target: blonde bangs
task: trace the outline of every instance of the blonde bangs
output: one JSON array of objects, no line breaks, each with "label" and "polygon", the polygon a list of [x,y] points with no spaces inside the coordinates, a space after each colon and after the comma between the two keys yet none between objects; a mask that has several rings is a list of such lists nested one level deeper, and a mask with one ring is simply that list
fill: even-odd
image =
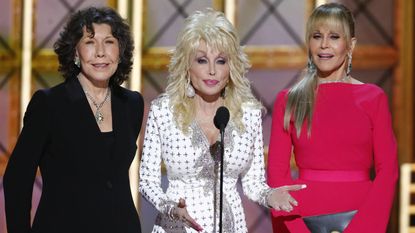
[{"label": "blonde bangs", "polygon": [[313,13],[310,17],[307,23],[306,30],[306,41],[308,42],[312,36],[313,32],[323,25],[327,27],[333,31],[338,33],[343,34],[349,46],[351,45],[351,38],[354,37],[354,19],[347,16],[342,10],[338,9],[331,9],[327,11],[323,10]]},{"label": "blonde bangs", "polygon": [[[289,131],[290,121],[293,120],[297,135],[299,138],[303,124],[307,122],[307,135],[311,136],[311,124],[313,115],[315,99],[315,93],[317,89],[317,83],[316,70],[311,68],[306,68],[305,72],[303,72],[301,80],[291,87],[288,95],[286,107],[284,115],[284,129]],[[343,35],[349,48],[352,46],[352,40],[355,36],[354,18],[351,12],[344,5],[337,3],[328,3],[319,6],[315,9],[308,19],[306,26],[305,40],[307,45],[309,44],[314,32],[321,27],[326,27],[332,31]],[[308,51],[309,60],[310,62],[310,51]]]}]

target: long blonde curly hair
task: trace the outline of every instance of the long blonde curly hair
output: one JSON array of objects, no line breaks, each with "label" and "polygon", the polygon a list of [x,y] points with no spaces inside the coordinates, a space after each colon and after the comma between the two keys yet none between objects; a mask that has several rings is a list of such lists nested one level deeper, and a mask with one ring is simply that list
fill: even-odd
[{"label": "long blonde curly hair", "polygon": [[168,69],[169,73],[166,94],[169,96],[175,122],[182,131],[187,133],[190,125],[195,116],[195,104],[192,98],[187,97],[185,93],[189,70],[193,59],[202,40],[210,47],[227,55],[229,59],[230,75],[228,84],[226,87],[226,96],[224,99],[224,105],[229,109],[231,119],[240,131],[244,132],[244,126],[242,122],[242,106],[249,105],[255,108],[262,108],[261,104],[254,96],[251,91],[250,81],[245,76],[250,66],[248,58],[240,44],[240,40],[233,25],[228,21],[223,13],[209,8],[202,11],[196,11],[185,20],[184,27],[178,37],[176,47],[171,53],[171,59]]}]

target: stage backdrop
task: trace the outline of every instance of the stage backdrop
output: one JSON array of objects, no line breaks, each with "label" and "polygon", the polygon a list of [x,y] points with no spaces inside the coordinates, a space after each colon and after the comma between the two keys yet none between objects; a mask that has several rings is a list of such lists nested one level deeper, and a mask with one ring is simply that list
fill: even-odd
[{"label": "stage backdrop", "polygon": [[[235,23],[252,64],[248,77],[252,82],[253,91],[268,110],[263,119],[265,150],[265,158],[269,141],[272,107],[277,92],[293,84],[306,64],[306,49],[304,43],[305,22],[312,9],[317,5],[329,1],[301,0],[138,0],[133,1],[123,0],[0,0],[0,233],[6,232],[2,186],[2,176],[8,159],[16,141],[21,125],[21,121],[27,102],[34,91],[40,88],[48,88],[64,80],[57,72],[57,60],[52,50],[52,46],[70,13],[91,5],[99,6],[108,5],[117,9],[131,23],[136,43],[135,66],[130,82],[125,87],[140,91],[145,98],[146,114],[151,100],[163,92],[166,85],[168,52],[175,45],[176,36],[183,23],[184,18],[195,10],[211,7],[224,11],[231,21]],[[358,38],[358,44],[353,57],[353,68],[352,75],[364,82],[375,83],[384,89],[389,96],[393,114],[395,130],[399,143],[399,154],[401,162],[412,161],[413,123],[412,101],[413,97],[412,72],[408,61],[412,61],[412,51],[404,50],[414,42],[405,40],[408,25],[405,19],[413,10],[404,8],[411,0],[339,0],[350,8],[356,17],[356,34]],[[243,199],[250,233],[270,233],[271,229],[267,210],[245,199]],[[137,160],[133,165],[131,175],[133,193],[143,225],[143,232],[150,232],[157,212],[138,193],[136,188],[139,181],[137,166]],[[34,184],[33,207],[35,210],[42,188],[41,173]],[[395,210],[391,220],[390,232],[397,232],[397,216]],[[142,139],[141,135],[138,155],[140,155]]]}]

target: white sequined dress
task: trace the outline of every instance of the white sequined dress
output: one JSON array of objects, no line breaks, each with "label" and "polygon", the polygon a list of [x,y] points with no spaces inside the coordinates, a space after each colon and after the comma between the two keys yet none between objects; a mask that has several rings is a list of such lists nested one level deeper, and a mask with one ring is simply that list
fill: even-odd
[{"label": "white sequined dress", "polygon": [[[204,233],[213,233],[218,232],[219,216],[219,189],[217,168],[215,168],[215,162],[211,155],[209,142],[201,129],[196,123],[192,123],[189,134],[184,134],[176,125],[173,120],[173,115],[170,109],[169,100],[165,94],[152,102],[148,116],[142,154],[140,169],[140,192],[159,212],[152,233],[171,233],[198,232],[187,227],[181,221],[170,219],[167,213],[169,205],[178,202],[179,198],[185,199],[189,214],[202,226]],[[236,185],[238,179],[240,177],[244,194],[250,199],[266,206],[266,196],[270,189],[265,183],[263,153],[263,143],[261,109],[243,107],[243,122],[245,126],[245,132],[239,133],[231,120],[225,129],[224,138],[224,167],[222,232],[231,233],[242,233],[247,232],[244,210]],[[161,187],[161,165],[162,161],[165,165],[168,181],[168,187],[165,193]]]}]

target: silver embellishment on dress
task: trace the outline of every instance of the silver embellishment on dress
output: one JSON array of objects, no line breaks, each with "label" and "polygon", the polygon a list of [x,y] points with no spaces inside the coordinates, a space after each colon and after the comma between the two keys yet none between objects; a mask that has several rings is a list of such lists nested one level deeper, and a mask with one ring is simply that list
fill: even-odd
[{"label": "silver embellishment on dress", "polygon": [[168,94],[162,93],[164,94],[160,94],[157,98],[152,101],[152,104],[158,107],[158,108],[162,108],[162,106],[163,102],[168,100],[167,95]]},{"label": "silver embellishment on dress", "polygon": [[[192,145],[195,149],[199,148],[202,150],[201,155],[196,161],[195,167],[201,167],[200,171],[195,178],[206,181],[203,187],[205,197],[214,189],[214,202],[215,208],[214,215],[216,220],[214,224],[214,232],[218,231],[219,215],[219,211],[215,211],[219,209],[219,191],[220,187],[219,182],[219,168],[220,162],[213,159],[210,148],[209,142],[199,125],[194,121],[190,124],[191,130],[191,137]],[[228,233],[234,232],[234,220],[232,210],[226,198],[226,195],[223,195],[222,230]],[[234,127],[231,121],[225,129],[224,140],[225,149],[224,152],[224,177],[226,177],[227,165],[226,154],[230,154],[233,150],[234,144],[232,133],[234,132]]]}]

